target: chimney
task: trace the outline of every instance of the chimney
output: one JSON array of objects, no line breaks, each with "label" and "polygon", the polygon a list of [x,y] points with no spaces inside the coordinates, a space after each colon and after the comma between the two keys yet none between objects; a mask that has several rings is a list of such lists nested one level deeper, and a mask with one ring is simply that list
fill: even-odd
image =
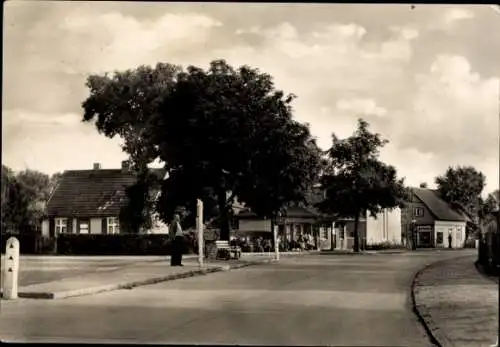
[{"label": "chimney", "polygon": [[93,165],[93,169],[96,170],[100,170],[101,168],[101,164],[99,163],[94,163]]},{"label": "chimney", "polygon": [[121,166],[122,172],[126,172],[130,171],[130,165],[128,160],[125,160],[121,162]]}]

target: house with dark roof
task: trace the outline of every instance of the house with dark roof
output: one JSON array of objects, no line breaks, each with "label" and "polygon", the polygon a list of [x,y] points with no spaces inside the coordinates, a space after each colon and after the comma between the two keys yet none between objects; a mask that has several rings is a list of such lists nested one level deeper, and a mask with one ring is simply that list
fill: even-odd
[{"label": "house with dark roof", "polygon": [[441,248],[448,247],[451,240],[451,248],[460,248],[464,245],[466,237],[466,224],[471,221],[469,217],[461,211],[455,209],[442,198],[439,193],[435,190],[424,188],[412,188],[412,192],[410,201],[402,211],[401,224],[405,234],[406,243],[410,241],[412,227],[416,232],[416,241],[417,247],[432,247]]},{"label": "house with dark roof", "polygon": [[[125,160],[120,169],[102,169],[100,163],[95,163],[92,170],[68,170],[63,173],[54,191],[47,204],[47,217],[42,223],[42,234],[46,236],[69,233],[76,234],[115,234],[120,232],[120,225],[118,217],[126,198],[125,189],[135,183],[136,178],[129,168]],[[156,219],[154,228],[147,232],[162,233],[167,233],[167,226]],[[153,173],[163,178],[165,171],[161,169],[151,169]]]}]

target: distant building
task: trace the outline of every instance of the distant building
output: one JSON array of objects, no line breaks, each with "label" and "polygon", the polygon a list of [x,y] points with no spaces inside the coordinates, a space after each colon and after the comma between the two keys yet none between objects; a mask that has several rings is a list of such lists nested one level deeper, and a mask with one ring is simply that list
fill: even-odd
[{"label": "distant building", "polygon": [[466,239],[466,224],[472,220],[464,213],[455,209],[441,198],[438,192],[435,190],[423,188],[412,188],[411,200],[408,204],[402,211],[401,225],[407,242],[411,234],[412,225],[415,225],[417,247],[426,247],[447,248],[451,237],[451,242],[452,248],[462,248]]}]

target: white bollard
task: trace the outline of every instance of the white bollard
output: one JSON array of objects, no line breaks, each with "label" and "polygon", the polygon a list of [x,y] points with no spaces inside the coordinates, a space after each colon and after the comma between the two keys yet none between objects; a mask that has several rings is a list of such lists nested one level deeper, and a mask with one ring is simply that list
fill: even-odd
[{"label": "white bollard", "polygon": [[10,300],[11,299],[18,299],[18,283],[19,261],[19,241],[14,237],[12,237],[7,240],[6,245],[5,259],[6,261],[4,270],[3,293],[3,298]]},{"label": "white bollard", "polygon": [[196,217],[198,236],[198,262],[200,267],[202,267],[204,262],[204,247],[203,226],[203,202],[199,199],[197,199],[197,217]]},{"label": "white bollard", "polygon": [[275,257],[276,261],[279,261],[280,256],[279,253],[278,233],[278,226],[275,225],[273,229],[273,234],[275,249]]}]

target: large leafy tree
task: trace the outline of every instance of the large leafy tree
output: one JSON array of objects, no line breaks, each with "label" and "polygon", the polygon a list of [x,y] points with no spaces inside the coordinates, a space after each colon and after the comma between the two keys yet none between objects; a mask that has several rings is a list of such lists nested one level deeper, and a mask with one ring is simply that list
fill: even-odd
[{"label": "large leafy tree", "polygon": [[379,134],[370,132],[368,123],[360,118],[356,132],[346,139],[340,139],[333,133],[332,138],[332,147],[327,151],[332,167],[329,173],[324,175],[321,179],[322,188],[326,191],[326,198],[316,206],[324,212],[341,217],[347,217],[354,218],[355,225],[353,250],[358,253],[360,240],[358,227],[360,218],[368,213],[374,217],[385,208],[392,208],[403,206],[408,197],[408,191],[404,184],[404,179],[398,179],[396,169],[392,166],[385,164],[378,159],[380,149],[389,141],[382,139]]},{"label": "large leafy tree", "polygon": [[484,226],[489,224],[496,223],[497,218],[495,218],[495,213],[499,213],[500,194],[499,189],[487,195],[486,199],[480,198],[478,214],[478,218],[480,223]]},{"label": "large leafy tree", "polygon": [[3,230],[15,230],[19,232],[33,232],[39,227],[41,220],[44,215],[46,203],[50,196],[51,190],[51,184],[49,176],[41,172],[34,170],[26,170],[16,173],[7,167],[2,166],[2,226]]},{"label": "large leafy tree", "polygon": [[470,166],[459,166],[455,167],[449,167],[443,175],[435,178],[436,185],[441,196],[454,207],[461,209],[473,216],[477,218],[481,203],[481,195],[486,183],[486,178],[483,173]]},{"label": "large leafy tree", "polygon": [[144,67],[110,76],[92,76],[87,80],[91,95],[83,104],[85,122],[94,120],[99,131],[110,137],[118,135],[124,138],[124,148],[136,166],[142,169],[155,160],[162,161],[169,177],[164,180],[157,208],[163,220],[168,221],[178,206],[185,206],[193,214],[196,198],[202,198],[206,206],[206,214],[217,211],[222,239],[228,239],[231,205],[236,197],[262,217],[271,217],[287,203],[304,200],[306,188],[317,179],[320,152],[306,125],[300,124],[292,119],[292,103],[294,96],[275,89],[271,76],[246,66],[235,69],[222,60],[212,62],[207,70],[192,66],[184,70],[168,64],[158,65],[155,69]]},{"label": "large leafy tree", "polygon": [[153,199],[158,179],[148,170],[148,165],[158,157],[158,148],[153,141],[154,122],[158,116],[159,105],[175,84],[177,74],[181,71],[180,67],[170,64],[158,63],[154,68],[149,66],[141,66],[133,70],[117,71],[112,74],[98,75],[91,75],[88,79],[86,84],[91,94],[82,104],[84,111],[83,121],[95,121],[95,125],[98,131],[106,136],[111,138],[118,136],[123,140],[122,148],[129,156],[130,169],[136,174],[137,180],[136,184],[125,188],[126,201],[120,212],[121,227],[129,232],[136,233],[151,226],[154,207]]}]

